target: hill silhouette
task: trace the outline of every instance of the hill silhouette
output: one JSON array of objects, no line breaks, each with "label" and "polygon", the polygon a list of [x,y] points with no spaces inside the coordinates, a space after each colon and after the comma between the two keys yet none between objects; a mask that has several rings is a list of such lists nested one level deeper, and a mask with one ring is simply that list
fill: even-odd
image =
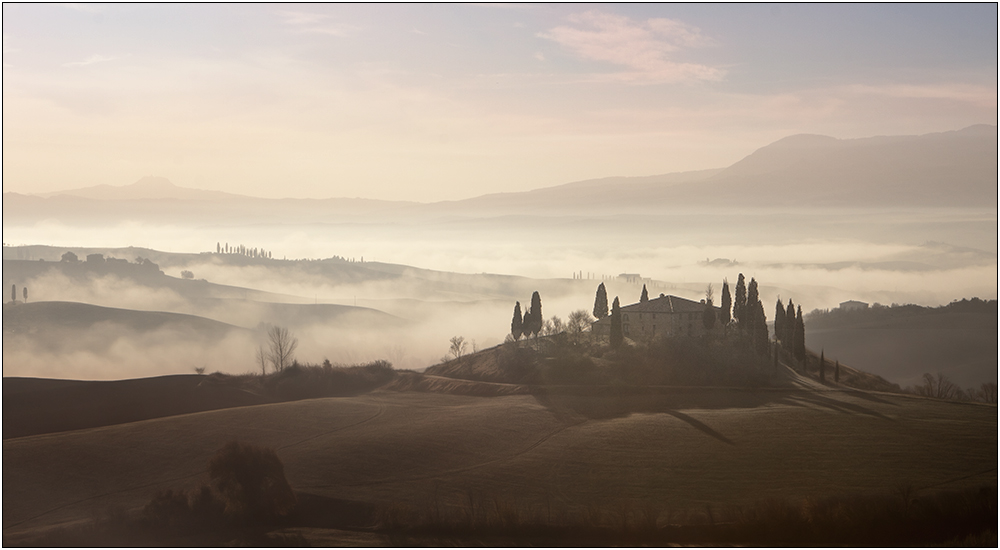
[{"label": "hill silhouette", "polygon": [[841,311],[837,309],[810,314],[805,318],[810,347],[826,349],[830,360],[837,359],[882,376],[903,386],[920,385],[923,373],[942,374],[964,389],[977,387],[984,382],[997,382],[996,354],[997,344],[997,301],[965,300],[934,308],[911,305],[883,307],[858,311]]},{"label": "hill silhouette", "polygon": [[198,334],[207,339],[219,338],[229,331],[240,330],[240,327],[192,315],[164,312],[134,310],[104,307],[81,303],[52,301],[26,303],[4,304],[4,333],[21,334],[31,334],[37,338],[47,339],[38,333],[48,330],[88,330],[99,324],[116,324],[129,327],[137,331],[151,331],[170,326],[182,327],[194,334]]},{"label": "hill silhouette", "polygon": [[179,187],[175,185],[166,178],[154,176],[146,176],[129,185],[121,186],[101,185],[42,194],[38,196],[49,197],[62,195],[101,200],[132,200],[157,199],[210,200],[217,200],[241,198],[244,196],[216,191],[209,191]]},{"label": "hill silhouette", "polygon": [[126,187],[101,186],[49,194],[49,198],[4,192],[4,223],[28,224],[47,219],[80,224],[103,224],[125,220],[182,223],[251,221],[255,223],[336,223],[439,218],[443,216],[506,216],[539,213],[626,213],[657,212],[718,206],[721,197],[741,196],[740,208],[806,207],[821,208],[919,207],[977,207],[996,203],[997,126],[978,125],[955,131],[912,136],[885,136],[856,139],[837,139],[827,136],[805,135],[790,136],[763,147],[727,168],[633,178],[609,178],[579,182],[525,192],[492,194],[468,199],[427,204],[356,199],[258,199],[176,187],[162,179],[145,179]]}]

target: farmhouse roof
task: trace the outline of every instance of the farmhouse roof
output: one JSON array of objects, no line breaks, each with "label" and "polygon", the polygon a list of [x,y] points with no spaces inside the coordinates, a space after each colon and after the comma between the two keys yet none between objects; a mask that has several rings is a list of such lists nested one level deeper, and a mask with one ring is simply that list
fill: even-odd
[{"label": "farmhouse roof", "polygon": [[669,295],[652,299],[646,302],[641,302],[621,307],[622,312],[629,313],[637,312],[664,313],[697,312],[703,311],[705,306],[702,303],[675,296]]}]

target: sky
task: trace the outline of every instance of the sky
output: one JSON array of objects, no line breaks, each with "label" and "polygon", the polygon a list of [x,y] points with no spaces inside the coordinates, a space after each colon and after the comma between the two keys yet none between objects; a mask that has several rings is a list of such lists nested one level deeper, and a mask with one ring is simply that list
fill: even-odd
[{"label": "sky", "polygon": [[639,176],[728,166],[762,146],[792,134],[809,133],[845,138],[951,131],[975,124],[997,124],[997,4],[691,4],[427,5],[223,4],[3,4],[3,192],[38,193],[102,184],[127,185],[147,175],[166,177],[177,185],[274,198],[360,197],[428,202],[532,189],[605,176]]}]

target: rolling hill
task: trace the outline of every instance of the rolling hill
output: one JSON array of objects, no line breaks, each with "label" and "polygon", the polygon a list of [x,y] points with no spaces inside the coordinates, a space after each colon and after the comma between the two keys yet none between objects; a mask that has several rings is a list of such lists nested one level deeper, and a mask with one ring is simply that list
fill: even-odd
[{"label": "rolling hill", "polygon": [[3,524],[5,545],[31,544],[49,528],[86,519],[100,509],[141,507],[157,489],[192,487],[205,476],[206,461],[227,441],[236,440],[275,448],[302,506],[318,500],[341,503],[341,509],[354,511],[299,527],[298,532],[315,541],[337,539],[340,532],[371,529],[375,510],[390,508],[421,513],[436,509],[445,516],[465,513],[471,505],[515,507],[522,518],[549,515],[550,521],[614,523],[647,507],[680,519],[749,505],[770,499],[815,499],[834,494],[891,494],[905,486],[919,494],[925,491],[996,484],[996,407],[839,390],[791,389],[774,392],[747,389],[742,398],[721,399],[711,390],[700,399],[689,394],[684,405],[664,399],[634,411],[626,394],[587,397],[588,406],[527,395],[485,398],[423,393],[378,392],[358,397],[320,399],[217,410],[78,431],[4,440],[4,501]]},{"label": "rolling hill", "polygon": [[914,305],[887,307],[851,312],[834,311],[807,316],[806,324],[808,344],[812,349],[826,349],[831,360],[837,359],[886,378],[904,387],[920,385],[923,374],[942,374],[962,388],[977,388],[983,382],[998,383],[996,355],[998,340],[997,301],[960,301],[938,308],[926,308]]}]

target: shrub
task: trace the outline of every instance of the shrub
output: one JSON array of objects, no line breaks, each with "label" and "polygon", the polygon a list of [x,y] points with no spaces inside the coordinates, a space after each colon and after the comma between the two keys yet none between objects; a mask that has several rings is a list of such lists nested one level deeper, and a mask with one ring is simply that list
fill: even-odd
[{"label": "shrub", "polygon": [[209,462],[209,474],[214,490],[224,504],[226,516],[239,523],[268,523],[291,512],[295,504],[295,497],[285,477],[282,464],[273,450],[232,441],[226,444]]}]

